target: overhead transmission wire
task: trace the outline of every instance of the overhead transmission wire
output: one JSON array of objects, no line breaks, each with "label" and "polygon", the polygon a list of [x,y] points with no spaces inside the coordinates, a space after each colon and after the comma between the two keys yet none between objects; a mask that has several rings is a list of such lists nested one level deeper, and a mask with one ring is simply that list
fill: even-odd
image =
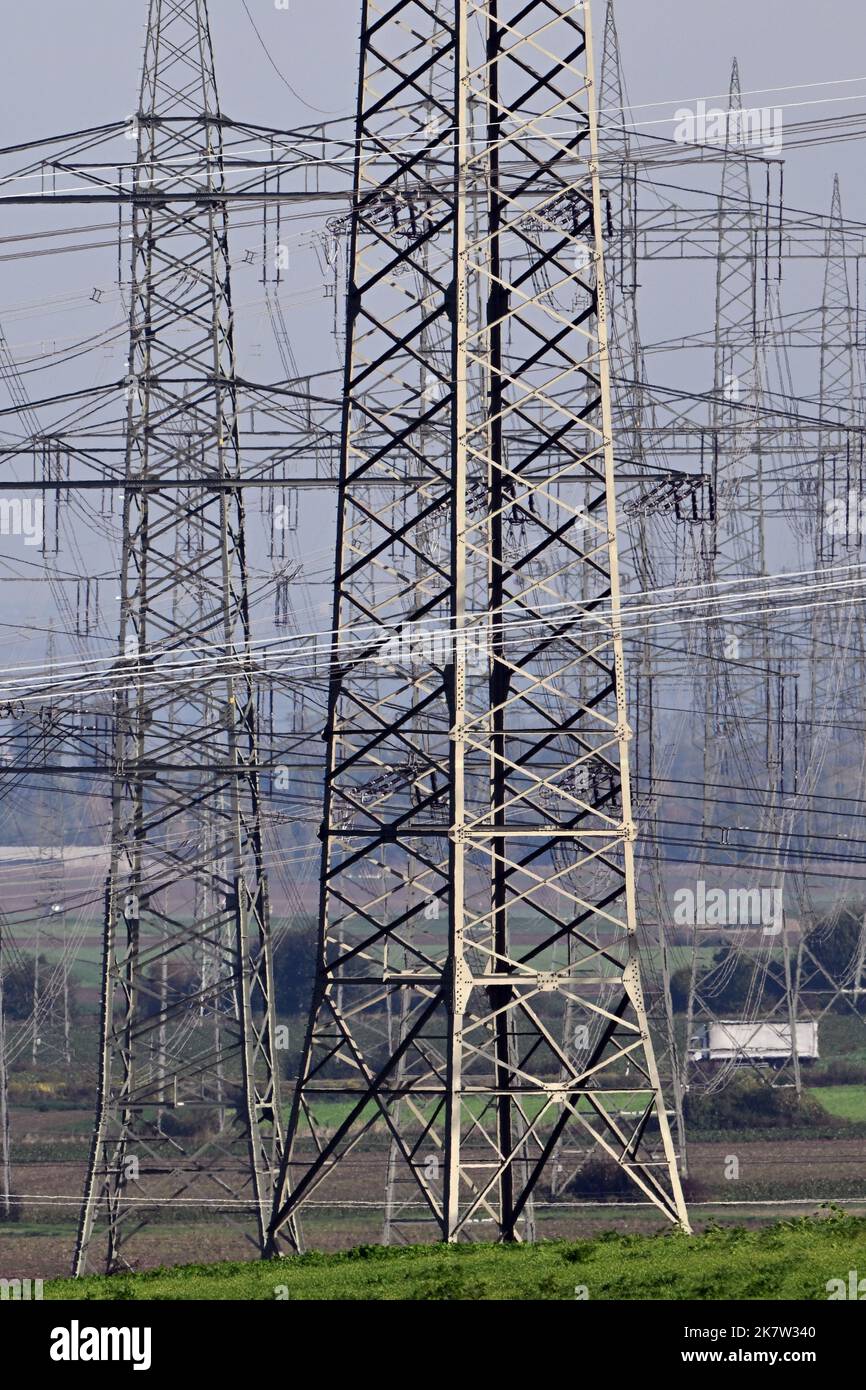
[{"label": "overhead transmission wire", "polygon": [[[832,574],[866,570],[866,562],[851,562],[847,564],[794,571],[778,571],[765,575],[738,576],[710,581],[696,580],[683,584],[663,586],[654,589],[626,591],[622,597],[621,616],[687,607],[692,610],[697,603],[708,605],[732,601],[751,602],[768,594],[729,593],[684,599],[679,603],[652,604],[628,607],[629,601],[667,594],[693,594],[695,590],[719,589],[732,586],[763,585],[770,590],[774,584],[781,594],[813,592],[812,586],[788,585],[787,581],[819,576],[825,578]],[[311,629],[283,638],[261,638],[241,645],[229,656],[239,659],[255,655],[257,647],[278,642],[292,646],[311,638],[334,638],[346,629]],[[514,622],[519,628],[541,621],[555,621],[555,613],[543,618],[536,616],[552,610],[580,610],[607,601],[603,599],[586,601],[558,600],[532,605],[531,616]],[[399,628],[387,628],[385,624],[371,622],[351,627],[351,640],[346,645],[365,648],[377,637],[402,635]],[[66,667],[79,668],[104,662],[105,658],[95,657],[80,661],[57,660],[52,663],[30,663],[4,668],[10,672],[40,672]],[[149,647],[141,656],[142,662],[153,656],[202,652],[212,654],[215,646],[232,645],[211,643],[198,646]],[[865,574],[861,577],[817,585],[817,591],[857,588],[866,583]],[[411,626],[412,633],[419,635],[454,635],[457,630],[450,628],[416,628],[407,614],[400,621]],[[507,622],[468,630],[482,632],[504,630],[511,624]],[[589,625],[604,624],[606,615],[586,614]],[[335,645],[329,642],[309,654],[330,653]],[[469,621],[488,613],[487,609],[466,613]],[[452,618],[445,616],[434,621],[451,624]],[[370,639],[354,635],[368,630]],[[113,660],[122,662],[133,659],[119,656]],[[9,684],[0,678],[0,690]]]},{"label": "overhead transmission wire", "polygon": [[[240,670],[248,669],[249,661],[242,646],[236,654],[199,659],[197,666],[219,664],[220,669],[207,676],[189,675],[164,680],[148,681],[111,682],[111,692],[155,690],[195,685],[202,686],[225,678],[225,665],[235,666]],[[595,630],[600,626],[623,634],[683,626],[705,625],[739,617],[740,610],[729,611],[690,618],[670,618],[661,622],[613,624],[587,615],[586,620]],[[104,693],[104,685],[93,686],[71,685],[57,693],[55,686],[45,685],[33,693],[28,685],[24,693],[3,694],[4,687],[0,686],[0,700],[22,704],[44,702],[46,691],[51,690],[58,698]],[[808,603],[747,610],[744,616],[770,615],[780,612],[804,612],[816,609],[851,606],[866,602],[865,596],[861,598],[850,597],[837,600],[818,600]],[[257,673],[260,677],[273,674],[277,678],[306,674],[325,675],[339,670],[346,662],[329,662],[324,666],[315,660],[292,665],[272,673],[265,668]],[[570,624],[561,633],[547,633],[548,645],[567,641],[580,624],[564,615],[559,621]],[[117,657],[118,664],[147,665],[149,656],[146,651],[139,657],[129,656]],[[371,654],[365,660],[380,664],[390,658]],[[535,618],[512,626],[537,627],[540,619]],[[471,636],[471,629],[455,632],[456,642],[462,636]],[[167,662],[163,669],[186,669]],[[505,642],[502,646],[513,650],[517,644]],[[543,621],[549,625],[558,621],[552,616]],[[575,608],[582,611],[587,605],[575,603]],[[477,632],[496,631],[492,628],[478,628]],[[284,655],[284,650],[267,655]],[[321,648],[323,654],[334,649]],[[189,666],[190,673],[196,670],[196,666]]]}]

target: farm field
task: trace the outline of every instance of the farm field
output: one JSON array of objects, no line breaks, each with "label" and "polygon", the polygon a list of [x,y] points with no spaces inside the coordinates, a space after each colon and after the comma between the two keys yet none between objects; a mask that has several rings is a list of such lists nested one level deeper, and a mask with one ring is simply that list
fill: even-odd
[{"label": "farm field", "polygon": [[[755,1232],[778,1220],[817,1216],[823,1205],[837,1199],[850,1215],[866,1218],[862,1175],[866,1166],[866,1139],[824,1140],[769,1137],[745,1142],[737,1138],[692,1144],[688,1191],[692,1223],[696,1231],[739,1226]],[[70,1270],[87,1145],[81,1141],[64,1161],[23,1163],[18,1170],[16,1186],[24,1195],[19,1221],[0,1225],[0,1276],[63,1278]],[[254,1251],[242,1232],[221,1219],[195,1219],[183,1212],[167,1214],[141,1232],[136,1245],[135,1267],[138,1272],[166,1265],[251,1259]],[[668,1228],[653,1209],[633,1203],[586,1201],[570,1196],[565,1207],[554,1210],[540,1202],[535,1215],[539,1241],[595,1240],[613,1229],[622,1236],[663,1236]],[[324,1254],[338,1253],[361,1243],[378,1243],[384,1238],[382,1209],[358,1209],[356,1201],[365,1191],[363,1168],[347,1175],[334,1195],[335,1207],[313,1213],[304,1224],[306,1247]],[[415,1242],[433,1238],[432,1231],[415,1226],[408,1236]],[[736,1182],[726,1179],[732,1155],[737,1158],[740,1173]],[[39,1200],[46,1193],[66,1194],[63,1202]]]},{"label": "farm field", "polygon": [[838,1118],[858,1122],[866,1122],[866,1086],[848,1085],[820,1087],[811,1088],[810,1094],[832,1115]]},{"label": "farm field", "polygon": [[[821,1060],[805,1073],[804,1110],[771,1129],[759,1112],[690,1119],[686,1195],[695,1231],[741,1227],[753,1234],[781,1219],[813,1218],[824,1203],[838,1202],[851,1217],[866,1217],[866,1038],[864,1020],[848,1013],[829,1014],[821,1020]],[[20,1048],[9,1076],[14,1218],[0,1224],[0,1277],[64,1278],[70,1269],[92,1125],[95,1063],[95,980],[90,959],[73,977],[78,1006],[71,1028],[72,1065],[64,1065],[58,1029],[46,1030],[35,1066],[27,1046]],[[327,1205],[311,1211],[303,1223],[306,1247],[324,1256],[383,1241],[383,1196],[389,1137],[383,1122],[376,1121],[352,1163],[327,1192]],[[651,1239],[667,1229],[654,1210],[626,1199],[596,1171],[582,1187],[574,1180],[575,1163],[566,1156],[554,1206],[547,1188],[539,1192],[535,1215],[537,1239],[543,1243],[596,1241],[615,1228],[618,1239]],[[197,1212],[166,1203],[137,1237],[131,1261],[136,1274],[164,1266],[254,1260],[254,1250],[245,1232],[213,1210]],[[327,1135],[347,1116],[350,1103],[338,1096],[320,1101],[317,1119]],[[396,1238],[414,1245],[436,1238],[432,1225],[412,1218]],[[303,1036],[304,1016],[286,1013],[282,1018],[294,1048]],[[285,1055],[284,1112],[287,1116],[294,1057]],[[482,1243],[490,1234],[481,1222],[473,1233]],[[630,1109],[627,1089],[619,1097],[625,1112]],[[526,1112],[534,1116],[537,1105],[530,1099]]]}]

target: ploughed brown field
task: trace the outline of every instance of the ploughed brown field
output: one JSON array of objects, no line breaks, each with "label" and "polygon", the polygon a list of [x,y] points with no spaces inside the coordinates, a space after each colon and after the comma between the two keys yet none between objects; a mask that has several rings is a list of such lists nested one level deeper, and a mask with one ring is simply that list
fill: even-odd
[{"label": "ploughed brown field", "polygon": [[[790,1140],[782,1134],[775,1140],[694,1142],[690,1146],[689,1189],[695,1230],[718,1224],[756,1227],[787,1216],[814,1214],[828,1198],[862,1193],[866,1138]],[[16,1222],[0,1223],[0,1277],[47,1278],[68,1274],[73,1250],[78,1204],[84,1180],[89,1137],[80,1112],[27,1110],[14,1116],[17,1155],[13,1179],[23,1202]],[[350,1163],[338,1169],[323,1195],[329,1205],[310,1210],[303,1221],[307,1248],[333,1251],[382,1240],[386,1144],[376,1139]],[[192,1221],[186,1211],[170,1207],[137,1235],[131,1251],[133,1268],[257,1258],[254,1247],[232,1217],[224,1213]],[[565,1193],[556,1209],[547,1208],[548,1192],[541,1193],[536,1213],[537,1239],[587,1238],[612,1230],[647,1234],[665,1227],[654,1209],[619,1204],[586,1205],[577,1194]],[[435,1239],[435,1227],[415,1220],[401,1224],[398,1238],[414,1243]],[[845,1206],[853,1214],[866,1215],[866,1196]],[[160,1189],[158,1179],[150,1179],[149,1194],[170,1196],[170,1188]],[[490,1239],[491,1227],[480,1221],[476,1227],[479,1241]],[[739,1178],[727,1179],[732,1157],[739,1161]],[[49,1144],[51,1159],[40,1157]],[[396,1196],[410,1195],[404,1184]],[[56,1195],[65,1200],[45,1200]]]}]

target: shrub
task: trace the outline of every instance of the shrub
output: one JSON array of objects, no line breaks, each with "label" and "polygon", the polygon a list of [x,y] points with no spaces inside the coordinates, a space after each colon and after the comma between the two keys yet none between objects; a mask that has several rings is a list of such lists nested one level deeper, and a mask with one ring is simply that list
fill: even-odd
[{"label": "shrub", "polygon": [[702,1093],[691,1092],[685,1096],[684,1113],[687,1124],[698,1130],[754,1129],[767,1128],[797,1128],[826,1123],[826,1113],[818,1102],[808,1095],[798,1096],[792,1087],[774,1087],[753,1077],[737,1077],[730,1085],[716,1092]]},{"label": "shrub", "polygon": [[[710,967],[700,966],[696,975],[697,993],[710,994],[717,1015],[739,1013],[750,1001],[769,1011],[784,992],[782,984],[768,972],[757,978],[754,963],[735,947],[726,945],[715,952]],[[692,971],[690,966],[683,966],[673,973],[670,983],[671,1001],[674,1012],[683,1013],[687,1010]]]},{"label": "shrub", "polygon": [[0,1223],[5,1223],[12,1224],[20,1222],[22,1215],[23,1204],[21,1198],[17,1197],[10,1197],[8,1211],[4,1199],[0,1195]]},{"label": "shrub", "polygon": [[275,1000],[277,1012],[282,1015],[306,1015],[309,1010],[312,996],[316,962],[316,934],[313,924],[309,923],[286,932],[275,949],[273,966]]},{"label": "shrub", "polygon": [[866,1085],[866,1062],[843,1058],[833,1058],[807,1070],[804,1074],[804,1080],[807,1085],[817,1086],[830,1085]]},{"label": "shrub", "polygon": [[[3,977],[3,995],[4,1011],[7,1018],[17,1021],[27,1021],[32,1017],[34,1006],[34,960],[32,957],[5,970]],[[40,977],[44,983],[58,967],[40,953],[38,960]],[[79,1008],[76,987],[70,978],[67,983],[67,993],[70,1015],[74,1018]],[[48,1019],[41,1026],[48,1026]]]},{"label": "shrub", "polygon": [[816,921],[806,935],[805,944],[814,962],[818,968],[818,978],[809,982],[813,993],[825,987],[827,1001],[835,1012],[845,1014],[854,1009],[861,1013],[866,1011],[866,996],[834,998],[837,986],[849,980],[858,956],[865,912],[863,903],[852,903],[843,907],[832,917]]},{"label": "shrub", "polygon": [[588,1200],[616,1202],[642,1200],[642,1195],[626,1171],[603,1152],[589,1156],[567,1187],[569,1196],[584,1198]]},{"label": "shrub", "polygon": [[[220,1111],[216,1107],[205,1110],[184,1108],[183,1109],[167,1108],[161,1111],[160,1115],[162,1132],[173,1137],[203,1141],[218,1134],[220,1130]],[[227,1128],[231,1128],[232,1117],[231,1108],[226,1108],[225,1121]]]}]

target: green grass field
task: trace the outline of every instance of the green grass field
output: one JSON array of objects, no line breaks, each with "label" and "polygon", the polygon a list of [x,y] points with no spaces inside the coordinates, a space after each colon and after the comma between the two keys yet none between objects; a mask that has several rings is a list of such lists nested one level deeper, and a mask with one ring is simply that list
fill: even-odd
[{"label": "green grass field", "polygon": [[[347,1100],[331,1100],[318,1096],[314,1107],[315,1123],[328,1130],[335,1130],[353,1110],[354,1103]],[[629,1092],[608,1092],[606,1098],[608,1104],[623,1107],[624,1111],[637,1107],[639,1103]],[[482,1115],[489,1107],[490,1101],[471,1098],[464,1102],[464,1114]],[[531,1118],[535,1118],[545,1105],[543,1098],[530,1096],[523,1100],[524,1112]],[[379,1112],[379,1107],[373,1102],[369,1102],[359,1114],[365,1120],[375,1116],[382,1127],[386,1126]],[[416,1106],[417,1113],[429,1121],[437,1111],[433,1104]],[[580,1112],[591,1113],[592,1105],[586,1097],[580,1097],[577,1107]],[[291,1107],[288,1103],[283,1110],[284,1122],[288,1123]],[[302,1117],[300,1125],[302,1132],[308,1132],[307,1120]]]},{"label": "green grass field", "polygon": [[821,1086],[810,1088],[807,1094],[815,1098],[833,1116],[846,1120],[862,1122],[866,1121],[866,1086],[850,1085],[838,1085],[836,1086]]},{"label": "green grass field", "polygon": [[652,1237],[608,1235],[592,1241],[543,1243],[533,1246],[460,1245],[395,1248],[367,1246],[336,1255],[314,1254],[272,1262],[177,1267],[135,1275],[51,1281],[45,1288],[45,1298],[57,1300],[352,1300],[681,1300],[826,1300],[829,1279],[847,1279],[850,1269],[866,1270],[866,1221],[830,1209],[823,1218],[794,1220],[752,1231],[739,1229],[715,1230],[691,1238],[672,1233]]}]

